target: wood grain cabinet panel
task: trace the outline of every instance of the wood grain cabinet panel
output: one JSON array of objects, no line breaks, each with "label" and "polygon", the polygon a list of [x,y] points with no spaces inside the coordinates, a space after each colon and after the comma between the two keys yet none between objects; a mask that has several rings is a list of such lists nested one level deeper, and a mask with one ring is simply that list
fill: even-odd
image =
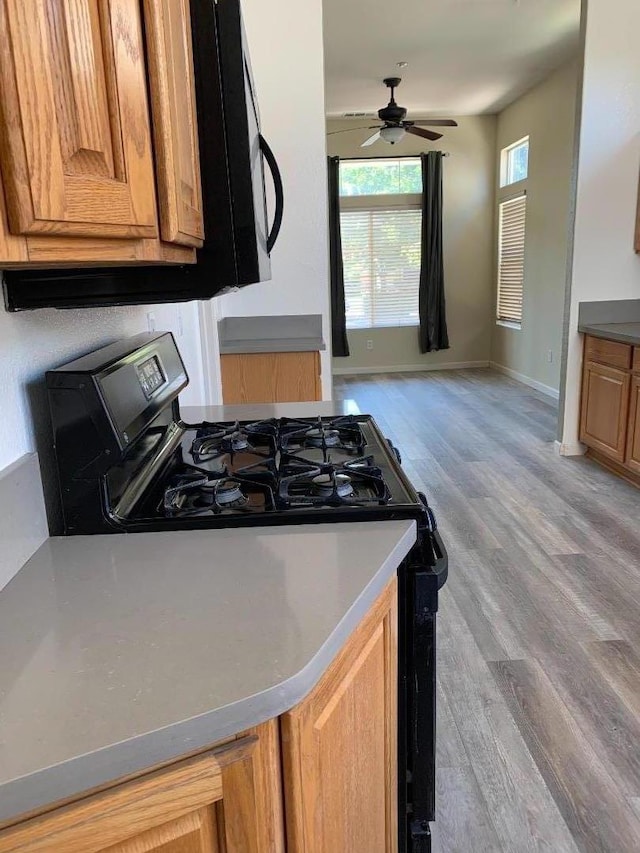
[{"label": "wood grain cabinet panel", "polygon": [[633,375],[631,379],[631,391],[629,411],[629,420],[627,442],[627,446],[626,465],[637,474],[640,474],[640,375]]},{"label": "wood grain cabinet panel", "polygon": [[221,365],[223,400],[225,404],[321,401],[320,356],[318,352],[283,352],[277,353],[226,354],[221,356]]},{"label": "wood grain cabinet panel", "polygon": [[274,764],[279,767],[277,721],[271,721],[249,734],[205,754],[158,771],[0,832],[0,853],[127,853],[282,853],[284,840],[281,818],[280,785],[271,785]]},{"label": "wood grain cabinet panel", "polygon": [[0,0],[0,27],[5,41],[0,56],[1,116],[0,158],[10,231],[14,234],[93,237],[150,238],[157,236],[156,201],[141,15],[138,0]]},{"label": "wood grain cabinet panel", "polygon": [[297,853],[393,853],[397,850],[396,709],[396,584],[395,579],[352,636],[312,693],[298,706],[281,718],[282,746],[288,849]]},{"label": "wood grain cabinet panel", "polygon": [[189,0],[144,0],[144,11],[155,149],[158,198],[162,240],[197,247],[202,245],[204,234],[201,184]]},{"label": "wood grain cabinet panel", "polygon": [[622,369],[630,369],[632,361],[632,353],[633,349],[630,345],[615,341],[598,338],[587,335],[585,343],[585,358],[587,362],[594,362],[603,364]]},{"label": "wood grain cabinet panel", "polygon": [[584,364],[580,428],[580,440],[593,449],[616,461],[621,462],[625,460],[631,374],[622,370],[588,361]]}]

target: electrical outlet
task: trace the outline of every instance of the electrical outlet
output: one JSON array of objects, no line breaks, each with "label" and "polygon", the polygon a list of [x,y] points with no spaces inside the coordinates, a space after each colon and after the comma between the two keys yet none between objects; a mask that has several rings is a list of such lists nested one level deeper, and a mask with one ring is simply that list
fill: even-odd
[{"label": "electrical outlet", "polygon": [[152,333],[156,331],[156,320],[154,312],[147,312],[146,316],[147,320],[148,332]]},{"label": "electrical outlet", "polygon": [[366,349],[370,351],[373,350],[373,340],[369,339],[367,339],[366,344]]},{"label": "electrical outlet", "polygon": [[549,363],[553,363],[553,352],[552,350],[548,350],[547,359]]}]

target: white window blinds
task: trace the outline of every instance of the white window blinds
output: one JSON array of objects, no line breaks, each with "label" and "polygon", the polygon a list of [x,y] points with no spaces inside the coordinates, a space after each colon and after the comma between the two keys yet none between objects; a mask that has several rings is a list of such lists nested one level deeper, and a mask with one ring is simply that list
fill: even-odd
[{"label": "white window blinds", "polygon": [[526,196],[524,195],[502,202],[499,206],[499,250],[498,275],[497,320],[521,324],[522,319],[526,215]]},{"label": "white window blinds", "polygon": [[417,325],[419,321],[418,306],[418,292],[421,258],[421,210],[407,208],[343,210],[341,214],[341,224],[347,328]]}]

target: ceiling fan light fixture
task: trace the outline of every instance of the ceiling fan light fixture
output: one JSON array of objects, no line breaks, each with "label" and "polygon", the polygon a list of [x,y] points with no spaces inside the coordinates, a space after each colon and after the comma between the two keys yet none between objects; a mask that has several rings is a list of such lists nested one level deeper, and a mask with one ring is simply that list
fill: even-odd
[{"label": "ceiling fan light fixture", "polygon": [[405,137],[405,131],[403,127],[385,127],[380,130],[380,135],[383,141],[392,144],[399,142]]}]

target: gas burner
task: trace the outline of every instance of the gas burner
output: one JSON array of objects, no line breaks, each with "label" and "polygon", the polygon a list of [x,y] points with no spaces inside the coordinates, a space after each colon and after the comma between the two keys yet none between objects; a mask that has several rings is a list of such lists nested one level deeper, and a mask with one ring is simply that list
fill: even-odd
[{"label": "gas burner", "polygon": [[304,443],[313,447],[334,447],[340,445],[340,434],[338,430],[318,428],[314,428],[308,430],[304,435]]},{"label": "gas burner", "polygon": [[190,473],[177,476],[171,485],[165,490],[163,500],[163,510],[165,515],[171,517],[196,516],[234,512],[259,512],[274,508],[273,493],[267,485],[247,479],[235,477],[226,477],[222,479],[215,479]]},{"label": "gas burner", "polygon": [[323,497],[330,497],[335,493],[337,496],[342,498],[350,496],[354,493],[351,477],[345,474],[334,474],[327,473],[320,474],[312,478],[313,489],[316,494]]},{"label": "gas burner", "polygon": [[245,506],[248,502],[247,497],[243,494],[240,482],[233,480],[225,480],[215,483],[213,486],[214,499],[218,505],[227,507],[233,505],[234,507]]},{"label": "gas burner", "polygon": [[239,451],[247,449],[249,446],[249,442],[247,434],[241,430],[237,430],[230,435],[225,440],[229,442],[232,451]]},{"label": "gas burner", "polygon": [[352,415],[330,420],[315,419],[301,420],[283,418],[280,422],[280,448],[283,452],[291,454],[302,451],[306,448],[316,448],[323,450],[324,462],[329,462],[328,450],[340,451],[344,453],[361,455],[366,445],[365,439],[360,426]]},{"label": "gas burner", "polygon": [[296,456],[288,456],[281,470],[278,494],[281,509],[285,510],[300,507],[325,506],[330,507],[353,506],[379,506],[387,504],[391,499],[391,494],[385,483],[380,469],[367,463],[371,460],[366,457],[343,465],[323,464],[316,464]]},{"label": "gas burner", "polygon": [[197,431],[196,436],[192,443],[190,451],[196,466],[200,466],[227,454],[251,453],[257,456],[270,457],[275,453],[275,427],[273,422],[267,421],[262,421],[241,426],[238,422],[231,424],[217,424],[205,422]]}]

